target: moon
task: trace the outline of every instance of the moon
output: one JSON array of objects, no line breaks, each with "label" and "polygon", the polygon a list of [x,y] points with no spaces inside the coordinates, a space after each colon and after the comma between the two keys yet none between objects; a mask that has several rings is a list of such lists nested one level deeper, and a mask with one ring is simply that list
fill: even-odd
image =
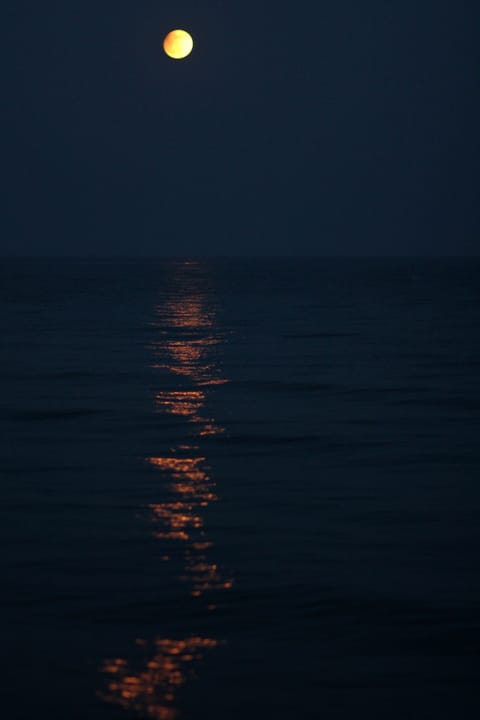
[{"label": "moon", "polygon": [[164,39],[163,47],[165,52],[169,57],[177,60],[187,57],[191,52],[193,48],[193,40],[191,36],[187,31],[180,29],[176,29],[169,32]]}]

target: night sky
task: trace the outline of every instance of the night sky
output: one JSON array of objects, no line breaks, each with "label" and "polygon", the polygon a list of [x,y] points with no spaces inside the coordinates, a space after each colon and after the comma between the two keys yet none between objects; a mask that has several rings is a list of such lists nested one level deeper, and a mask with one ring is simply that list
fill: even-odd
[{"label": "night sky", "polygon": [[[478,254],[480,222],[478,197],[480,105],[480,3],[473,0],[339,0],[332,1],[190,0],[77,0],[41,2],[8,0],[2,14],[3,90],[4,119],[2,253],[24,255],[355,255]],[[196,43],[192,55],[184,61],[169,60],[162,51],[163,35],[176,26],[190,31]]]}]

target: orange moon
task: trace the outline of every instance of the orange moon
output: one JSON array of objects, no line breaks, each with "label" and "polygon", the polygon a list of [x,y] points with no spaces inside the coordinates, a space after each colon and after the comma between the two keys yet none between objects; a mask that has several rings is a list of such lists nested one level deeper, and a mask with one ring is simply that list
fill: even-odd
[{"label": "orange moon", "polygon": [[182,59],[188,56],[191,52],[193,48],[193,40],[190,34],[184,30],[176,29],[168,33],[164,40],[163,47],[166,54],[173,59]]}]

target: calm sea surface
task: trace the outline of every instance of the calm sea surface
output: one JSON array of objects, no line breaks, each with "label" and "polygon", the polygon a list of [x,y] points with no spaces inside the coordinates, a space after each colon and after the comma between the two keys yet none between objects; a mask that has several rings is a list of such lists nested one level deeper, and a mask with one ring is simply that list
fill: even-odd
[{"label": "calm sea surface", "polygon": [[92,261],[2,261],[0,280],[1,382],[1,576],[2,716],[7,720],[171,720],[391,718],[475,718],[479,714],[480,574],[480,261],[476,260]]}]

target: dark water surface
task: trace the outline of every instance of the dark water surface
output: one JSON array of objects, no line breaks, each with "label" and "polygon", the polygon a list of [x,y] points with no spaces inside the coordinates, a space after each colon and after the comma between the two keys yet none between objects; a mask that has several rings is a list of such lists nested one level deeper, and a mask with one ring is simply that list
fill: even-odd
[{"label": "dark water surface", "polygon": [[173,261],[3,261],[1,267],[1,536],[2,716],[9,719],[105,720],[119,718],[215,720],[254,718],[475,718],[479,712],[480,588],[480,262],[476,260],[403,260]]}]

